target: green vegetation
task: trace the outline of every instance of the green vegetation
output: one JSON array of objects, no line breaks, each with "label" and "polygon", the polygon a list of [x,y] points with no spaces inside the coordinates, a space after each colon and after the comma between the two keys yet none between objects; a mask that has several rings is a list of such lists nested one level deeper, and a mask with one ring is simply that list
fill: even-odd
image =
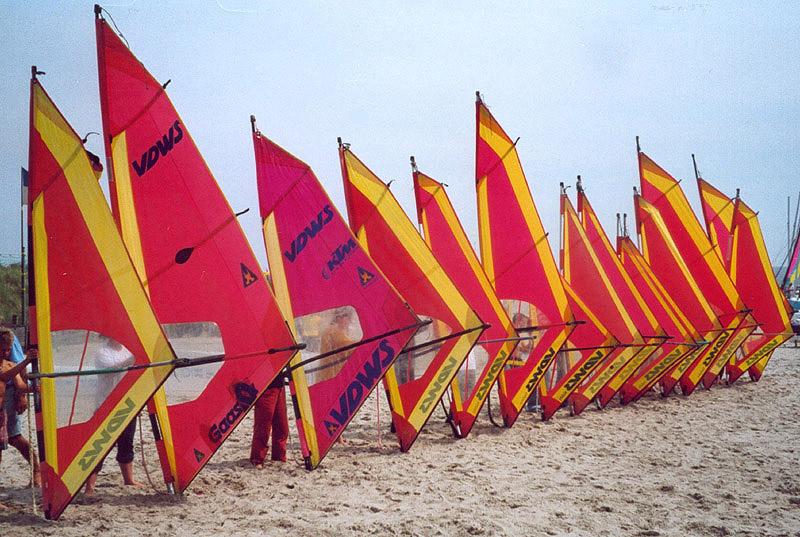
[{"label": "green vegetation", "polygon": [[20,298],[21,300],[20,287],[20,263],[8,265],[0,265],[0,323],[5,324],[11,324],[15,316],[19,317],[21,313]]}]

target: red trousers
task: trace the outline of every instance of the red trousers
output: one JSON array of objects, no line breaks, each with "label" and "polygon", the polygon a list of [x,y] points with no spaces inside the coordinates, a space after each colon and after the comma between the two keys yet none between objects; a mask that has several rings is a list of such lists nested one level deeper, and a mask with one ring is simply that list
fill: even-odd
[{"label": "red trousers", "polygon": [[270,433],[272,433],[272,448],[271,459],[275,461],[286,461],[286,446],[289,433],[285,392],[285,387],[281,386],[277,388],[268,388],[256,402],[254,406],[254,426],[250,457],[250,462],[255,465],[263,464],[267,455]]}]

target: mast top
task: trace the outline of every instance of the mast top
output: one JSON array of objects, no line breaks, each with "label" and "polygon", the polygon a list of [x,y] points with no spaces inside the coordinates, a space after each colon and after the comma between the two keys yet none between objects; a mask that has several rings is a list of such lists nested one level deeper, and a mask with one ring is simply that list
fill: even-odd
[{"label": "mast top", "polygon": [[637,153],[641,152],[639,136],[638,135],[635,137],[636,141],[636,145]]},{"label": "mast top", "polygon": [[410,162],[412,170],[413,173],[417,173],[418,171],[417,165],[415,159],[414,155],[410,156]]},{"label": "mast top", "polygon": [[259,132],[256,126],[256,119],[254,115],[250,115],[251,129],[253,134],[255,134]]},{"label": "mast top", "polygon": [[476,102],[478,103],[482,103],[482,99],[481,96],[480,91],[476,91],[475,93],[476,97]]},{"label": "mast top", "polygon": [[583,190],[581,175],[579,175],[581,174],[577,175],[576,188],[577,192],[582,193],[584,192],[584,188]]},{"label": "mast top", "polygon": [[97,18],[102,18],[102,12],[103,8],[98,4],[95,4],[94,7],[94,12]]}]

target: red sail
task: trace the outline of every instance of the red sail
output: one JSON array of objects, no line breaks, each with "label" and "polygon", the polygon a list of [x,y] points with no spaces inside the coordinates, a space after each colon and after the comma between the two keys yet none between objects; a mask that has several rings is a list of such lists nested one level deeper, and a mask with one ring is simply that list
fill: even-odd
[{"label": "red sail", "polygon": [[[39,348],[38,372],[46,376],[39,380],[41,405],[37,404],[37,425],[42,466],[42,506],[47,519],[57,519],[128,425],[172,371],[175,356],[155,316],[122,241],[81,140],[34,77],[31,83],[31,109],[28,204],[32,255],[31,288],[35,289],[30,306],[31,326],[37,328],[30,341]],[[116,371],[80,377],[76,374],[111,368]],[[161,366],[146,367],[153,362],[164,362]],[[141,366],[134,371],[127,366]]]},{"label": "red sail", "polygon": [[291,358],[295,344],[237,220],[161,84],[155,80],[99,15],[96,22],[101,103],[107,154],[110,160],[112,201],[121,233],[160,322],[165,325],[179,354],[221,352],[234,359],[197,369],[166,384],[166,409],[163,397],[156,400],[169,464],[164,477],[179,491],[184,490]]},{"label": "red sail", "polygon": [[688,369],[685,375],[684,385],[691,392],[702,379],[707,387],[720,373],[726,362],[735,351],[740,340],[734,333],[742,327],[746,313],[744,305],[728,275],[718,253],[710,242],[689,204],[678,182],[644,153],[639,152],[641,195],[659,211],[674,244],[726,333],[720,335],[714,348],[719,349]]},{"label": "red sail", "polygon": [[575,324],[548,239],[535,205],[513,140],[507,135],[478,96],[476,104],[476,181],[481,257],[483,267],[498,296],[518,329],[536,327],[536,340],[529,353],[500,375],[499,390],[501,411],[506,427],[513,425],[525,403],[539,386],[547,370]]},{"label": "red sail", "polygon": [[728,365],[729,383],[734,381],[747,369],[754,380],[758,380],[775,349],[792,336],[790,317],[791,308],[776,282],[756,213],[740,199],[736,199],[735,209],[732,253],[730,266],[732,279],[752,313],[759,326],[756,337],[746,348],[745,357],[737,363]]},{"label": "red sail", "polygon": [[[253,136],[259,197],[264,236],[276,296],[286,317],[294,320],[295,333],[299,341],[306,344],[305,352],[292,361],[291,390],[297,402],[297,424],[303,456],[309,469],[317,466],[421,324],[416,316],[394,289],[360,245],[309,166],[286,151],[254,129]],[[314,358],[321,353],[327,353],[328,357]]]},{"label": "red sail", "polygon": [[511,321],[497,297],[463,228],[442,184],[414,169],[413,176],[418,219],[426,241],[439,262],[472,307],[485,323],[490,325],[462,367],[456,382],[451,385],[453,398],[450,411],[460,437],[467,437],[484,403],[491,393],[491,389],[517,345],[517,335]]},{"label": "red sail", "polygon": [[359,241],[418,315],[430,318],[433,322],[417,336],[386,376],[385,382],[389,393],[393,419],[402,451],[410,448],[486,327],[445,272],[387,186],[349,150],[349,146],[341,144],[339,150],[350,224]]}]

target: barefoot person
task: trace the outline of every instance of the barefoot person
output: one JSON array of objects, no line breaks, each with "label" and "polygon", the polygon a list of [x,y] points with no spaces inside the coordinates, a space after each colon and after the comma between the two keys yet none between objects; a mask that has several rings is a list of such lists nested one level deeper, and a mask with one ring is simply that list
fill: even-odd
[{"label": "barefoot person", "polygon": [[[94,353],[94,364],[97,369],[108,369],[129,367],[134,364],[134,358],[124,346],[112,339],[100,335],[101,344]],[[133,448],[136,423],[135,418],[125,429],[116,443],[116,459],[120,467],[124,484],[131,486],[142,486],[134,479],[133,470],[134,446]],[[96,406],[98,409],[118,383],[124,376],[124,372],[97,374]],[[85,494],[90,497],[94,493],[97,477],[103,465],[103,461],[101,461],[86,481]]]},{"label": "barefoot person", "polygon": [[[25,368],[33,357],[32,353],[28,358],[24,358],[22,350],[12,331],[5,328],[0,328],[0,358],[2,362],[3,377],[1,382],[2,398],[2,426],[4,430],[0,442],[0,449],[6,449],[8,444],[16,448],[27,462],[31,460],[31,446],[27,439],[22,435],[19,416],[27,410],[27,395],[29,391],[26,380]],[[34,477],[33,484],[39,487],[41,482],[38,459],[34,455],[33,460]]]},{"label": "barefoot person", "polygon": [[254,405],[254,426],[251,446],[250,461],[256,468],[262,468],[267,455],[270,435],[272,435],[271,461],[286,462],[286,446],[289,434],[286,401],[284,376],[283,371],[268,387]]}]

